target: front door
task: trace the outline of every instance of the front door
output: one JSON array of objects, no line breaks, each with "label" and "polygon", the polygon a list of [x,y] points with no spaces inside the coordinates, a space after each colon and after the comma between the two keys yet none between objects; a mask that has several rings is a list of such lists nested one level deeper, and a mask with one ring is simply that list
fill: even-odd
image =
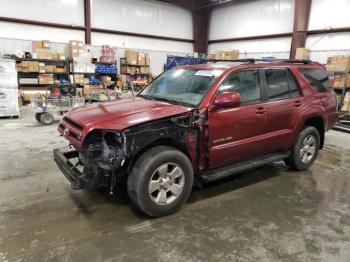
[{"label": "front door", "polygon": [[208,114],[209,122],[209,158],[210,168],[222,166],[233,163],[237,161],[245,160],[259,155],[265,153],[267,145],[265,135],[267,131],[268,123],[268,107],[263,98],[261,86],[261,77],[262,71],[258,69],[250,69],[232,73],[226,78],[218,89],[217,94],[227,91],[239,92],[241,96],[241,105],[235,108],[217,109],[210,110]]}]

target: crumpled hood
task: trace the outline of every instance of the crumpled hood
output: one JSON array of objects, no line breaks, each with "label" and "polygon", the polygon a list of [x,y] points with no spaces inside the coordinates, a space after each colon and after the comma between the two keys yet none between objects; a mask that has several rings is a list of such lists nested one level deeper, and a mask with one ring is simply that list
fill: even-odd
[{"label": "crumpled hood", "polygon": [[74,109],[67,114],[68,117],[77,123],[83,126],[86,131],[87,133],[93,129],[101,129],[122,130],[135,125],[158,119],[191,111],[192,109],[188,107],[166,103],[161,101],[149,100],[139,97],[135,97],[135,99],[125,99],[88,105]]}]

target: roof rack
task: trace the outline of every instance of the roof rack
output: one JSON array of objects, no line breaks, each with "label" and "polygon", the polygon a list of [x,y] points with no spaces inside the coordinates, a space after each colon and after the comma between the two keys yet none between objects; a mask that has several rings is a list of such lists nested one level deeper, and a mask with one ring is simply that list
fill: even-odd
[{"label": "roof rack", "polygon": [[248,59],[238,59],[232,60],[212,59],[208,59],[201,62],[202,63],[211,63],[230,62],[245,63],[254,64],[257,62],[277,63],[284,63],[303,64],[313,64],[314,62],[310,60],[299,60],[279,59],[272,59],[268,58],[262,59],[246,58]]}]

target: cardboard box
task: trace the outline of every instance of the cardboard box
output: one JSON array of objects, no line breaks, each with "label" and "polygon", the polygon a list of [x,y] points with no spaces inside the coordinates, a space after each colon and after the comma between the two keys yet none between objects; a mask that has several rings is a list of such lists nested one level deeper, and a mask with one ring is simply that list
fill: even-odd
[{"label": "cardboard box", "polygon": [[83,48],[84,45],[82,41],[76,40],[70,40],[69,42],[69,46],[75,48]]},{"label": "cardboard box", "polygon": [[28,66],[28,72],[39,72],[39,63],[36,61],[27,61],[28,63],[27,62]]},{"label": "cardboard box", "polygon": [[230,50],[224,51],[221,50],[218,50],[216,53],[216,54],[215,58],[219,60],[232,60],[239,59],[239,51],[234,49]]},{"label": "cardboard box", "polygon": [[56,66],[50,65],[45,65],[45,69],[46,73],[52,73],[56,71]]},{"label": "cardboard box", "polygon": [[43,48],[42,41],[32,41],[32,47],[34,52],[38,49],[42,49]]},{"label": "cardboard box", "polygon": [[310,58],[310,50],[306,48],[297,48],[296,51],[295,60],[309,60]]},{"label": "cardboard box", "polygon": [[47,40],[42,40],[42,48],[45,49],[50,49],[50,42]]},{"label": "cardboard box", "polygon": [[59,59],[59,54],[57,53],[52,53],[52,59],[56,61],[60,60]]},{"label": "cardboard box", "polygon": [[338,56],[328,57],[326,67],[327,71],[345,71],[349,69],[350,67],[350,56],[343,56],[342,55]]},{"label": "cardboard box", "polygon": [[144,66],[140,67],[140,73],[145,74],[149,74],[150,72],[150,68],[148,67],[142,67]]},{"label": "cardboard box", "polygon": [[150,63],[150,57],[148,53],[145,53],[145,65],[148,65],[149,67]]},{"label": "cardboard box", "polygon": [[121,73],[124,74],[135,74],[136,72],[136,67],[130,66],[121,66]]},{"label": "cardboard box", "polygon": [[66,72],[66,68],[65,67],[61,67],[57,66],[56,67],[54,72],[59,73],[65,73]]},{"label": "cardboard box", "polygon": [[99,92],[98,93],[102,91],[100,90],[104,88],[103,87],[99,85],[84,85],[83,92],[83,93],[85,96],[95,92]]},{"label": "cardboard box", "polygon": [[145,53],[141,52],[138,52],[138,59],[137,64],[140,65],[145,65],[146,63],[146,58]]},{"label": "cardboard box", "polygon": [[82,74],[75,74],[74,77],[74,83],[77,84],[83,85],[84,83],[84,75]]},{"label": "cardboard box", "polygon": [[52,60],[52,54],[51,50],[47,49],[38,49],[36,50],[37,58],[39,59],[43,59]]},{"label": "cardboard box", "polygon": [[80,56],[84,51],[82,48],[72,48],[72,46],[69,50],[69,57],[72,58],[76,58]]},{"label": "cardboard box", "polygon": [[39,82],[39,84],[53,84],[54,82],[53,74],[41,74],[38,76]]},{"label": "cardboard box", "polygon": [[125,57],[127,58],[131,58],[136,60],[137,62],[138,57],[138,53],[137,51],[127,50],[125,52]]},{"label": "cardboard box", "polygon": [[127,59],[126,57],[126,64],[129,65],[137,65],[138,62],[137,59],[132,58],[128,57]]},{"label": "cardboard box", "polygon": [[58,53],[58,60],[66,60],[66,57],[64,53]]},{"label": "cardboard box", "polygon": [[350,92],[347,92],[345,95],[343,102],[343,107],[342,105],[341,111],[346,112],[350,112]]}]

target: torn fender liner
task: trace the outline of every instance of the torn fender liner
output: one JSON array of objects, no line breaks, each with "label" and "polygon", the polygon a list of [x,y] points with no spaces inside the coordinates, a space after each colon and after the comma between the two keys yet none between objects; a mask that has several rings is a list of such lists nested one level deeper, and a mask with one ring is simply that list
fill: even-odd
[{"label": "torn fender liner", "polygon": [[72,188],[75,189],[83,189],[87,188],[89,183],[85,176],[68,160],[70,159],[78,157],[78,152],[76,151],[71,151],[64,153],[63,153],[57,149],[56,148],[53,152],[54,158],[55,161],[62,172],[65,176],[71,183]]}]

